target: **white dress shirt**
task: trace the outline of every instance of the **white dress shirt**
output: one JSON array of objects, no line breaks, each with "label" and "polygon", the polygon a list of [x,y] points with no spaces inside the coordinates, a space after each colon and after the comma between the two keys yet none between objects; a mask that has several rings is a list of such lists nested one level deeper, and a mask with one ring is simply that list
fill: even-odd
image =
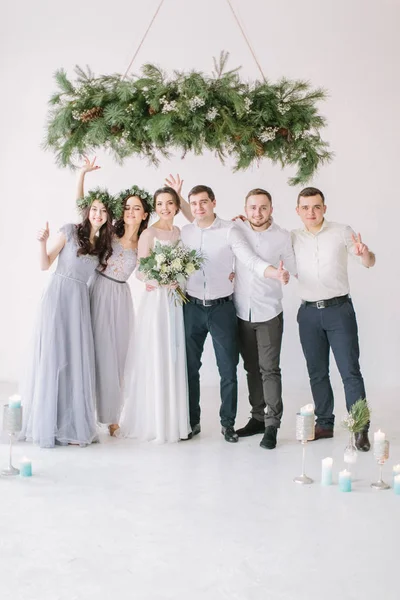
[{"label": "white dress shirt", "polygon": [[[242,320],[254,322],[263,322],[271,320],[282,312],[282,283],[275,279],[267,278],[261,279],[251,272],[241,260],[237,258],[235,266],[234,299],[237,315]],[[239,227],[254,253],[277,268],[281,259],[286,269],[293,275],[297,274],[296,264],[290,234],[287,230],[281,229],[273,220],[268,229],[258,232],[253,230],[249,222],[237,221]]]},{"label": "white dress shirt", "polygon": [[205,258],[202,268],[188,278],[186,291],[189,295],[202,300],[211,300],[230,296],[233,292],[233,283],[228,279],[234,268],[234,260],[235,256],[245,264],[247,269],[255,272],[260,278],[264,277],[264,270],[271,265],[254,254],[240,231],[232,221],[223,220],[216,216],[213,222],[209,227],[201,228],[194,222],[183,227],[181,231],[181,239],[183,243],[193,249],[199,250]]},{"label": "white dress shirt", "polygon": [[321,229],[315,234],[308,231],[305,227],[292,231],[292,242],[295,253],[298,273],[299,289],[300,295],[303,300],[310,301],[326,300],[349,293],[348,268],[348,256],[350,255],[362,264],[361,257],[355,256],[355,247],[351,236],[356,234],[349,226],[328,221],[324,219]]}]

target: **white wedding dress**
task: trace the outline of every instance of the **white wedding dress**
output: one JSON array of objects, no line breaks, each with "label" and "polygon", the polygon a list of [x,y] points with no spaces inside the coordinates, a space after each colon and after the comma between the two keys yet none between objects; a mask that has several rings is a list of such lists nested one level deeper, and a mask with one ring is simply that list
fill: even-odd
[{"label": "white wedding dress", "polygon": [[[190,431],[188,404],[188,391],[183,311],[181,305],[175,305],[174,300],[166,287],[157,287],[157,289],[144,293],[135,321],[135,330],[130,342],[125,372],[125,401],[120,420],[120,429],[115,433],[119,437],[130,437],[145,441],[153,440],[158,443],[174,442],[187,438]],[[141,234],[138,249],[138,264],[141,257],[148,256],[156,241],[162,244],[176,244],[179,240],[181,231],[175,226],[171,232],[150,227]],[[138,278],[143,280],[141,272],[136,271]]]}]

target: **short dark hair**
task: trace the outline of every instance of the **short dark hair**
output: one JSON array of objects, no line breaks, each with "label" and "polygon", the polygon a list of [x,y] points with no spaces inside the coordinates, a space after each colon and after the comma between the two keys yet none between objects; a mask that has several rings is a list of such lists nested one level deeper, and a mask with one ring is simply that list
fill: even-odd
[{"label": "short dark hair", "polygon": [[324,195],[320,189],[313,187],[305,187],[299,194],[297,200],[297,205],[299,205],[300,198],[303,197],[310,197],[318,195],[322,198],[323,204],[325,204],[325,199]]},{"label": "short dark hair", "polygon": [[181,205],[181,204],[179,196],[176,191],[172,188],[168,186],[164,186],[164,187],[157,189],[155,193],[153,198],[154,202],[154,211],[156,204],[157,198],[160,194],[167,193],[171,195],[175,206],[176,206],[177,211],[176,212],[177,215],[180,209]]},{"label": "short dark hair", "polygon": [[254,188],[248,192],[245,198],[245,203],[247,203],[248,198],[253,195],[265,195],[269,200],[272,205],[272,197],[270,193],[264,189],[260,188]]},{"label": "short dark hair", "polygon": [[205,185],[195,185],[189,192],[188,196],[189,200],[192,195],[196,195],[200,193],[205,192],[207,193],[210,200],[213,201],[215,200],[215,196],[213,190],[209,187]]}]

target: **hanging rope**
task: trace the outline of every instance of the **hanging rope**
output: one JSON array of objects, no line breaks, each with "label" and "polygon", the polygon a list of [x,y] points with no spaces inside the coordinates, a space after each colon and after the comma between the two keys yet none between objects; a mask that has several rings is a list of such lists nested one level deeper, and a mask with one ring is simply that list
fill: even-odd
[{"label": "hanging rope", "polygon": [[121,79],[121,80],[125,79],[131,68],[133,63],[143,44],[152,26],[154,21],[158,14],[164,1],[165,0],[161,0],[157,9],[153,16],[149,25],[132,58],[129,64],[129,65]]},{"label": "hanging rope", "polygon": [[[226,0],[246,43],[252,55],[259,70],[264,81],[267,81],[264,73],[251,44],[248,38],[232,5],[231,0]],[[151,20],[149,25],[136,50],[129,64],[129,65],[121,79],[123,80],[128,74],[132,66],[134,61],[140,50],[164,2],[164,0],[161,0]]]},{"label": "hanging rope", "polygon": [[238,18],[230,0],[227,0],[229,6],[238,25],[243,36],[252,55],[255,61],[264,81],[266,82],[266,78],[264,74],[261,66],[251,45]]}]

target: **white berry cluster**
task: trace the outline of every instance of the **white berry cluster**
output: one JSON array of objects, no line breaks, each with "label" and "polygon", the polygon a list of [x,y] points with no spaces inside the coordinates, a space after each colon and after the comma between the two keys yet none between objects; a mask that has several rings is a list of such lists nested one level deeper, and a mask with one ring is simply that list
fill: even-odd
[{"label": "white berry cluster", "polygon": [[248,113],[250,112],[250,109],[253,102],[250,98],[246,97],[244,100],[244,102],[245,112]]},{"label": "white berry cluster", "polygon": [[280,102],[278,105],[277,109],[279,113],[283,115],[289,111],[290,110],[290,106],[289,106],[283,102]]},{"label": "white berry cluster", "polygon": [[196,96],[188,100],[189,107],[192,112],[196,110],[198,108],[204,106],[205,102],[204,99],[203,99],[198,96]]},{"label": "white berry cluster", "polygon": [[211,107],[213,108],[209,109],[206,115],[206,119],[209,121],[213,121],[218,115],[219,114],[217,109],[215,107]]},{"label": "white berry cluster", "polygon": [[258,137],[259,138],[261,142],[265,143],[274,139],[275,139],[278,128],[276,127],[267,127],[264,131],[259,134]]},{"label": "white berry cluster", "polygon": [[177,104],[175,100],[170,101],[169,103],[165,95],[160,100],[161,104],[163,104],[162,113],[166,113],[176,111],[177,109]]}]

